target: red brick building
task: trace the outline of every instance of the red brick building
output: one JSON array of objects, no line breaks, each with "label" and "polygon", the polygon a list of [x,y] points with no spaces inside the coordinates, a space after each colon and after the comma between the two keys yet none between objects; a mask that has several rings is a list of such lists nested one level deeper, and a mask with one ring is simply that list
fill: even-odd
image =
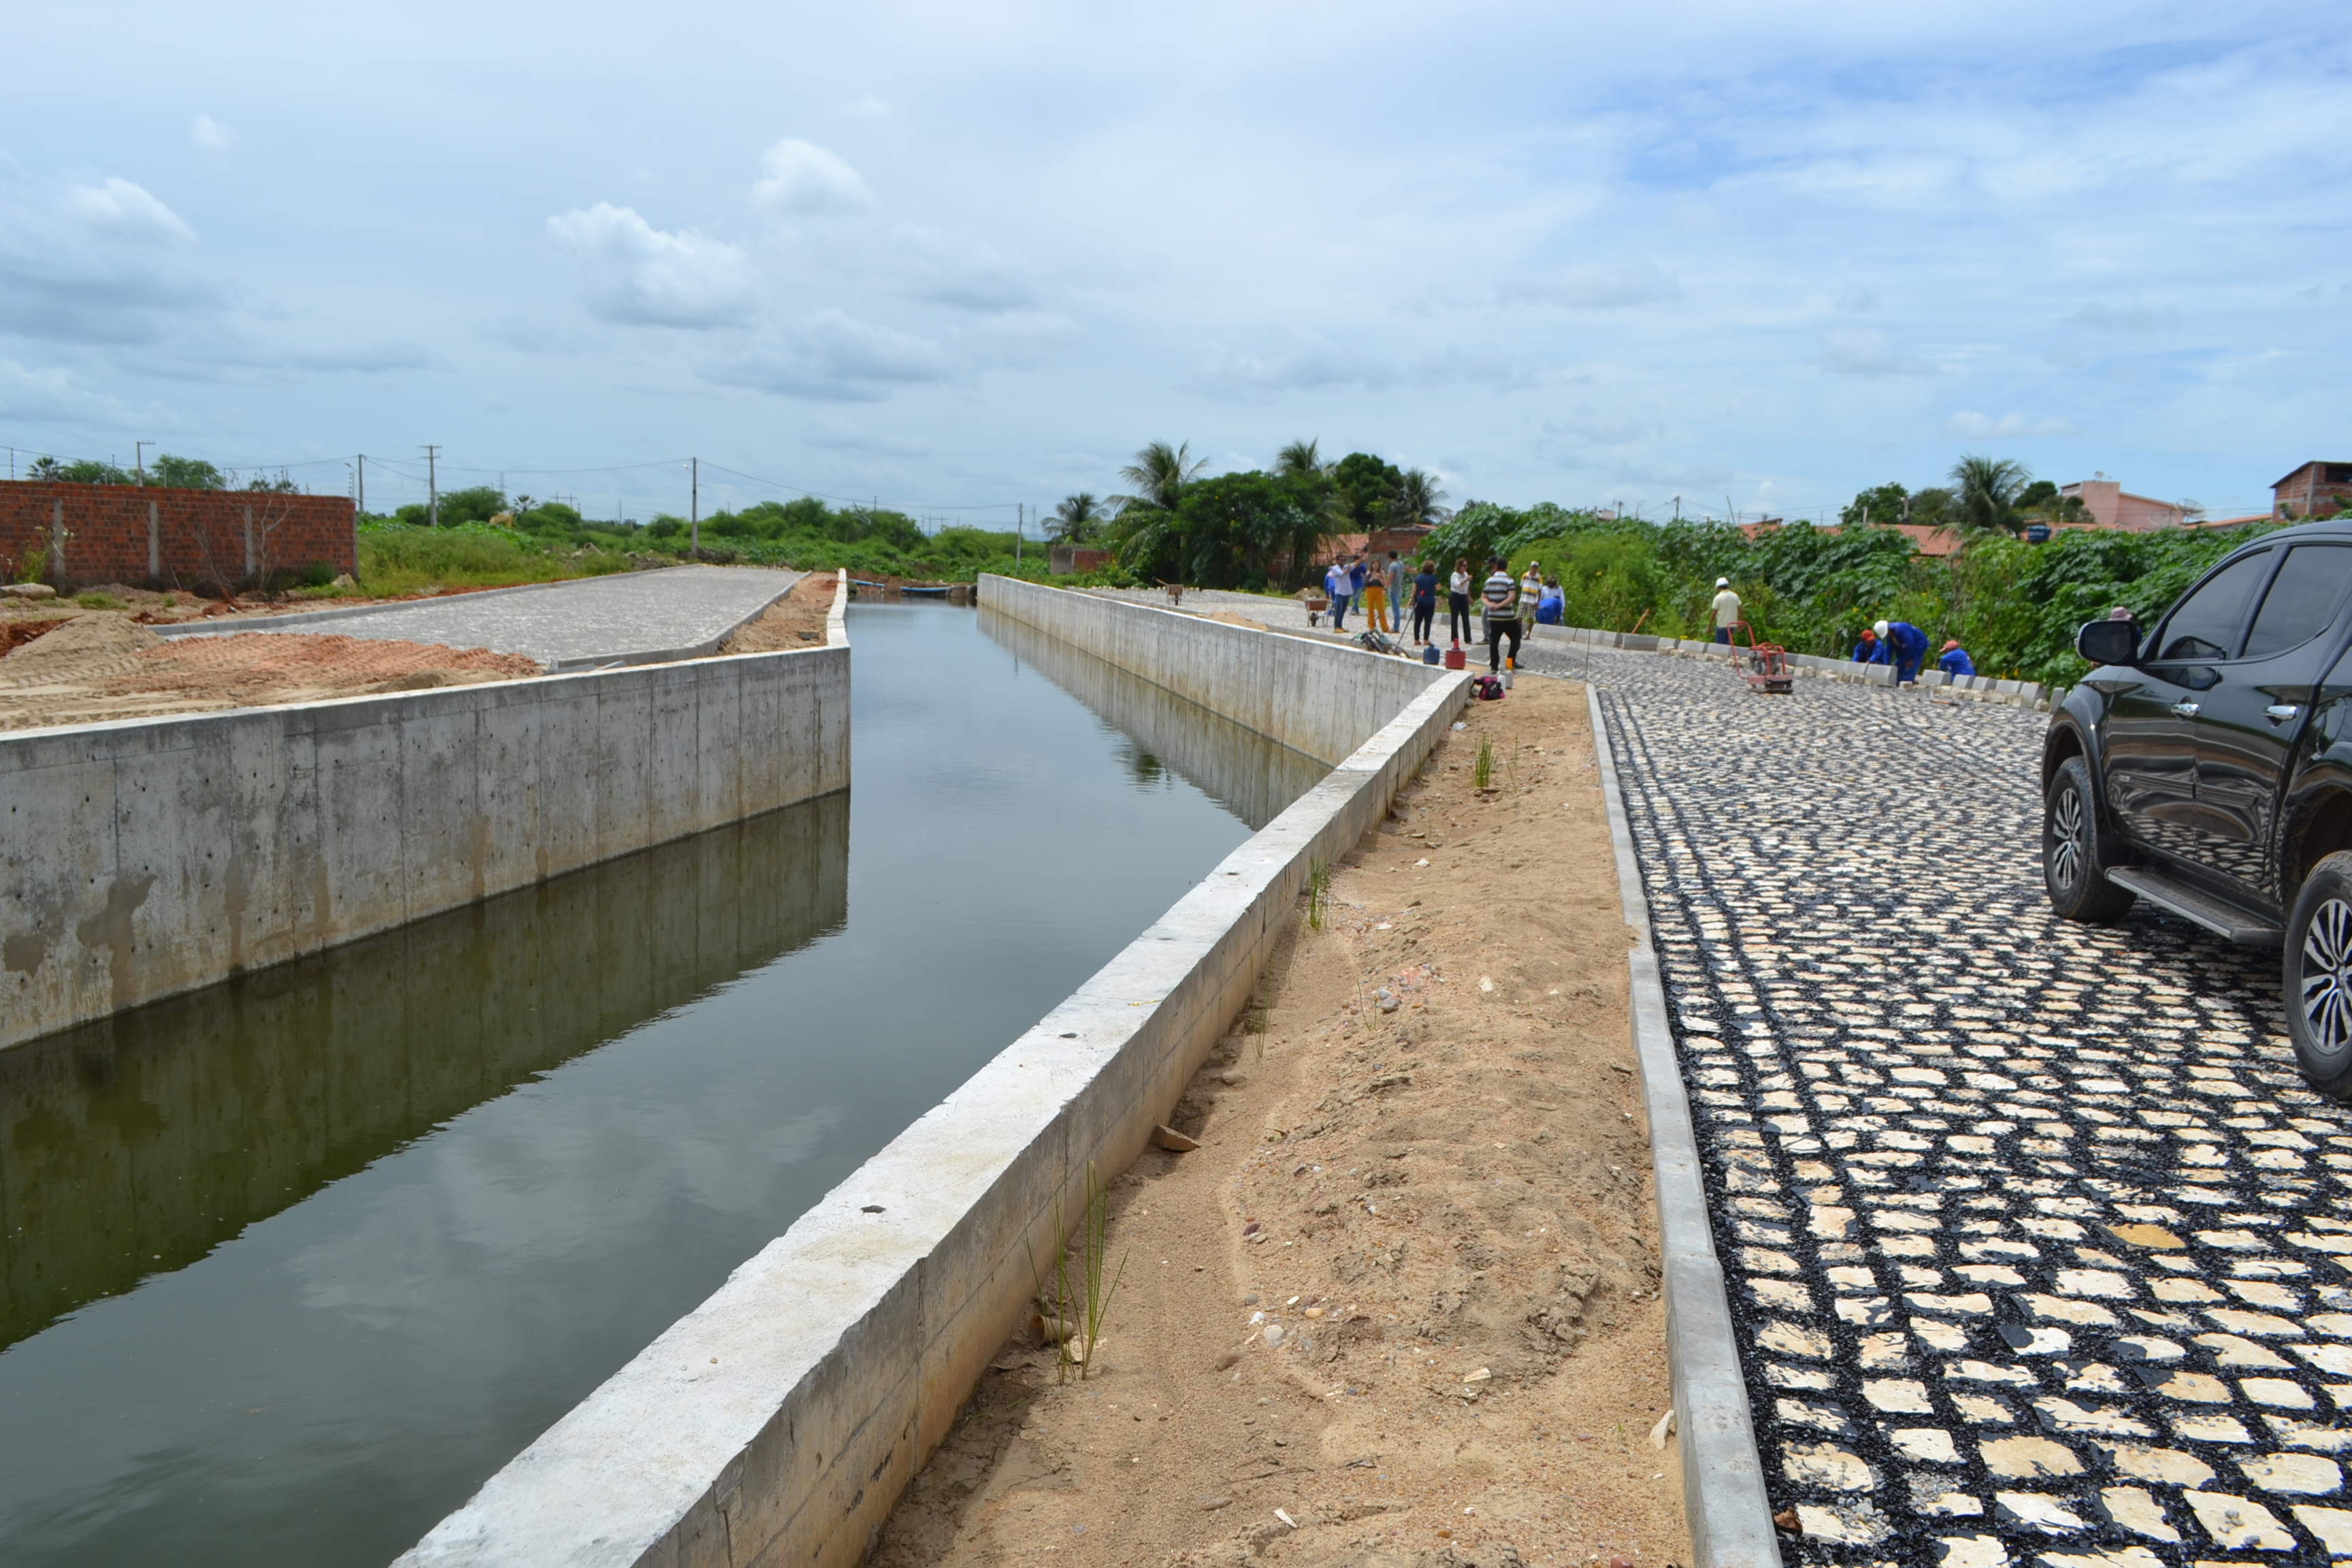
[{"label": "red brick building", "polygon": [[355,510],[349,499],[259,491],[205,490],[43,481],[0,482],[0,580],[25,578],[37,555],[37,579],[65,589],[99,583],[211,590],[256,584],[266,577],[295,576],[322,567],[333,574],[356,572]]},{"label": "red brick building", "polygon": [[2272,517],[2306,519],[2328,516],[2352,508],[2352,463],[2314,461],[2303,465],[2274,483]]}]

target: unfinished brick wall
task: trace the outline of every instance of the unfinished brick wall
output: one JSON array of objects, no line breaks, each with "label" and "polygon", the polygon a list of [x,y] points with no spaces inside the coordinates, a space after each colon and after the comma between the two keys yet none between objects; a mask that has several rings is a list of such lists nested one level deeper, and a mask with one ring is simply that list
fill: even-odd
[{"label": "unfinished brick wall", "polygon": [[38,579],[65,588],[100,583],[210,590],[257,584],[264,576],[299,574],[317,564],[342,574],[357,571],[353,503],[346,498],[39,481],[0,482],[0,577],[16,581],[36,552],[44,552]]}]

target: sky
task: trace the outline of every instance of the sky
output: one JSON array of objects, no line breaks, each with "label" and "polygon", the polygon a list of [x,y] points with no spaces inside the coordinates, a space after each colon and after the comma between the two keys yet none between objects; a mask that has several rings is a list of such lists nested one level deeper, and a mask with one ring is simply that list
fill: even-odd
[{"label": "sky", "polygon": [[1118,468],[1146,440],[1184,442],[1215,471],[1261,466],[1293,438],[1433,470],[1453,500],[1830,517],[1864,486],[1936,484],[1964,452],[2009,458],[2061,484],[2098,475],[2221,515],[2268,509],[2270,483],[2308,458],[2352,459],[2345,368],[2352,360],[2352,36],[2320,5],[1566,4],[725,5],[249,4],[220,8],[85,0],[11,17],[18,71],[0,106],[0,437],[13,458],[179,453],[347,494],[363,452],[371,510],[421,498],[429,444],[445,486],[492,482],[607,516],[686,511],[697,458],[702,510],[809,492],[1001,528],[1075,491],[1117,492]]}]

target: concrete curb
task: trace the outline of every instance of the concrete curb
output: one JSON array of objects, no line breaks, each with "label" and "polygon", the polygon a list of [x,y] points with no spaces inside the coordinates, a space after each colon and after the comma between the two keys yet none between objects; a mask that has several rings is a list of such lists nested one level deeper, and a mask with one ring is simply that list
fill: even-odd
[{"label": "concrete curb", "polygon": [[1724,1272],[1716,1256],[1695,1131],[1671,1027],[1639,869],[1600,698],[1587,684],[1590,721],[1615,856],[1624,919],[1636,936],[1628,956],[1633,1037],[1641,1070],[1656,1186],[1667,1312],[1667,1337],[1674,1408],[1682,1443],[1685,1506],[1696,1568],[1779,1568],[1782,1561],[1759,1456],[1748,1400],[1735,1345]]}]

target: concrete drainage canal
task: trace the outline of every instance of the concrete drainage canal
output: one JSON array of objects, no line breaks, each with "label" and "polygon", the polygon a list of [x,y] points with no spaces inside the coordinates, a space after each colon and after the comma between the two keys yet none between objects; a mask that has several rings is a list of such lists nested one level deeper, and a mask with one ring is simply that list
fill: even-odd
[{"label": "concrete drainage canal", "polygon": [[0,1555],[12,1564],[384,1564],[821,1197],[1072,991],[1328,768],[1020,626],[940,605],[855,609],[854,788],[0,1054]]}]

